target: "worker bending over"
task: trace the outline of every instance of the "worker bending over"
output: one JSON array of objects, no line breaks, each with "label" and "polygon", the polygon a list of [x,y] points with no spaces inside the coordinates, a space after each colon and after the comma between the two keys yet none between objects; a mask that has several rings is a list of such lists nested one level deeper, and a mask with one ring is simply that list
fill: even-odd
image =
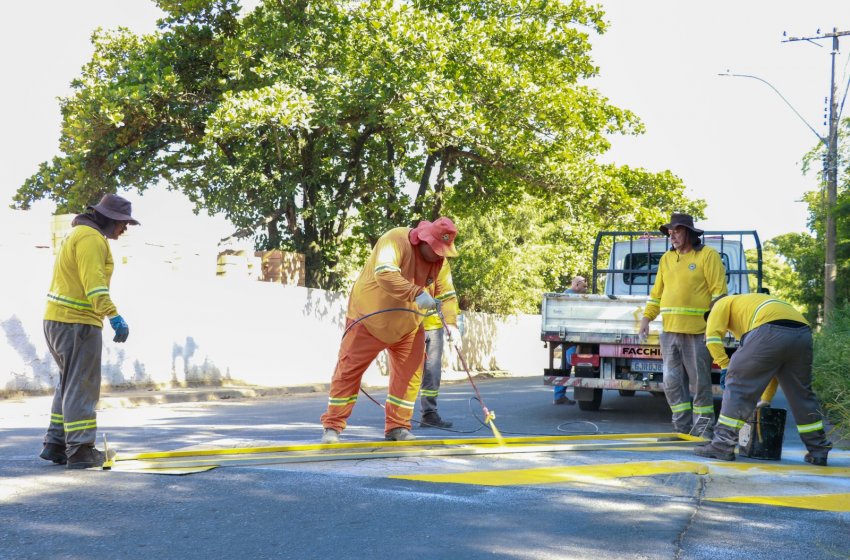
[{"label": "worker bending over", "polygon": [[442,217],[433,222],[423,221],[414,229],[401,227],[390,230],[379,239],[352,289],[349,299],[345,332],[340,346],[337,365],[331,383],[328,408],[321,418],[324,429],[321,443],[336,443],[356,403],[363,373],[382,350],[387,350],[389,355],[389,385],[385,408],[385,435],[387,440],[408,440],[416,438],[410,432],[414,406],[421,383],[425,344],[422,322],[426,311],[436,311],[438,299],[443,303],[442,311],[452,340],[460,340],[457,324],[457,309],[449,264],[446,258],[458,256],[454,245],[457,229],[450,219]]},{"label": "worker bending over", "polygon": [[[743,294],[723,297],[715,302],[707,315],[706,344],[715,361],[723,370],[721,375],[725,375],[725,386],[720,416],[711,442],[694,448],[695,455],[730,461],[735,459],[734,449],[738,441],[738,433],[752,413],[760,396],[775,376],[787,399],[801,438],[808,451],[804,461],[815,465],[826,466],[831,443],[826,438],[821,410],[811,385],[812,352],[812,335],[810,327],[803,316],[788,303],[766,294]],[[722,340],[728,330],[740,341],[740,346],[730,359],[726,354]]]}]

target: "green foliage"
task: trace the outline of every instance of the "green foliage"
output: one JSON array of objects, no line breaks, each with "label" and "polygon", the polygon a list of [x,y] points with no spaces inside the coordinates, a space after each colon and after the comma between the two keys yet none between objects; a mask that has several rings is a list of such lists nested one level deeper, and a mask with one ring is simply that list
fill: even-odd
[{"label": "green foliage", "polygon": [[[634,114],[610,105],[607,98],[582,82],[598,73],[590,56],[589,32],[604,33],[603,12],[583,1],[516,0],[490,1],[369,0],[348,4],[329,0],[268,1],[240,20],[237,0],[157,1],[168,15],[154,34],[139,37],[123,29],[93,35],[94,53],[63,103],[62,155],[45,164],[17,191],[15,206],[26,209],[35,199],[52,198],[63,212],[79,210],[102,194],[124,188],[142,191],[160,184],[184,193],[200,208],[225,215],[246,235],[254,235],[259,249],[282,248],[306,254],[307,285],[339,290],[366,249],[388,228],[451,213],[465,220],[470,263],[497,266],[473,249],[494,242],[491,258],[520,267],[522,281],[500,278],[461,260],[456,267],[473,278],[488,278],[481,286],[497,296],[473,304],[483,309],[530,308],[534,293],[523,284],[534,274],[539,289],[559,283],[574,270],[588,270],[589,241],[598,229],[627,226],[654,229],[675,209],[701,215],[704,203],[685,200],[681,181],[671,174],[598,164],[596,158],[610,147],[606,134],[639,134],[643,127]],[[517,219],[541,229],[513,228]],[[502,233],[484,226],[503,224]],[[521,241],[522,250],[503,243]]]},{"label": "green foliage", "polygon": [[835,310],[830,323],[815,336],[813,372],[813,386],[829,417],[836,425],[836,432],[845,439],[850,439],[850,377],[847,370],[850,359],[850,305],[845,304]]},{"label": "green foliage", "polygon": [[[817,320],[824,295],[824,274],[827,204],[826,195],[825,191],[812,191],[805,194],[803,199],[808,205],[808,226],[814,236],[803,234],[787,234],[771,240],[776,251],[786,259],[796,276],[786,276],[782,281],[783,288],[791,300],[805,309],[805,314],[810,321]],[[835,289],[836,307],[850,300],[850,139],[850,118],[839,123],[838,169],[837,200],[831,211],[836,223],[836,278]],[[823,145],[819,144],[804,157],[804,172],[815,170],[822,184],[825,188],[825,178],[822,165],[825,152]]]},{"label": "green foliage", "polygon": [[[668,172],[655,174],[639,169],[605,166],[583,186],[584,202],[574,203],[570,198],[554,197],[534,197],[526,193],[510,205],[499,199],[485,209],[482,205],[466,206],[466,193],[452,192],[447,201],[458,226],[458,246],[461,254],[452,270],[463,308],[498,313],[538,313],[543,292],[562,291],[568,287],[573,276],[579,274],[589,277],[592,269],[592,252],[597,232],[601,230],[656,231],[674,210],[688,212],[700,218],[705,202],[685,200],[683,182]],[[498,190],[510,192],[510,185],[501,185]]]}]

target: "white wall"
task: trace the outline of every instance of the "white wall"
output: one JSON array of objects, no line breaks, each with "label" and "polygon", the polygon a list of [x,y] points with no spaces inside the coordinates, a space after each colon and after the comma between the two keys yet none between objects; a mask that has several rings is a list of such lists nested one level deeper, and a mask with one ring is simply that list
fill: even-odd
[{"label": "white wall", "polygon": [[[107,322],[104,329],[103,385],[136,386],[182,384],[219,385],[231,382],[273,387],[328,383],[334,369],[348,295],[236,278],[215,278],[215,250],[186,249],[174,260],[174,248],[147,245],[136,235],[112,243],[116,264],[111,291],[114,302],[130,326],[130,337],[124,345],[111,342],[112,331]],[[50,390],[59,374],[43,340],[42,317],[54,258],[50,247],[39,248],[40,236],[4,237],[0,244],[0,259],[6,264],[0,282],[0,392]],[[500,317],[469,312],[463,352],[472,371],[503,370],[515,375],[541,375],[548,354],[539,338],[540,318],[536,315]],[[387,385],[380,359],[363,377],[367,385]],[[449,365],[448,378],[463,372],[456,359]]]}]

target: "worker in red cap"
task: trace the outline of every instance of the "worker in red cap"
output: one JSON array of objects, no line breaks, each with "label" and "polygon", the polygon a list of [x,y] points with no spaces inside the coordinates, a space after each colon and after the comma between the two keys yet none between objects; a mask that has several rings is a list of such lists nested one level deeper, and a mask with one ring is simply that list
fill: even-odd
[{"label": "worker in red cap", "polygon": [[453,339],[458,340],[456,296],[447,257],[457,257],[454,241],[458,230],[449,218],[441,217],[433,222],[421,221],[416,228],[393,228],[378,240],[352,289],[349,299],[345,332],[340,346],[337,365],[331,383],[328,408],[321,418],[323,429],[322,443],[337,443],[358,398],[362,375],[381,351],[387,350],[389,357],[389,384],[385,407],[385,435],[387,440],[398,441],[414,439],[411,429],[411,419],[421,382],[425,348],[425,339],[422,321],[427,312],[435,312],[440,301],[443,314]]},{"label": "worker in red cap", "polygon": [[118,195],[107,194],[95,205],[87,207],[88,213],[77,215],[72,222],[72,230],[63,243],[56,258],[44,319],[44,331],[48,347],[61,371],[51,407],[51,418],[40,457],[71,469],[82,469],[102,466],[107,458],[104,453],[94,447],[97,427],[95,407],[99,399],[101,380],[102,333],[104,316],[108,319],[115,333],[113,342],[124,343],[129,335],[129,328],[110,297],[110,283],[114,265],[108,239],[116,240],[125,232],[129,224],[140,225],[131,215],[131,203]]}]

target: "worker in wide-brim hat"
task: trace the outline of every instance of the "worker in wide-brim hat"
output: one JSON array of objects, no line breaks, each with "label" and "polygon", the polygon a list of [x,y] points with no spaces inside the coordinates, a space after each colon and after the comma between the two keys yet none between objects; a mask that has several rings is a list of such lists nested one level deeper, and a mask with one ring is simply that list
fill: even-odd
[{"label": "worker in wide-brim hat", "polygon": [[727,293],[725,269],[717,251],[703,244],[701,238],[703,230],[696,228],[691,214],[672,213],[670,221],[660,226],[660,231],[669,237],[671,248],[661,256],[656,276],[639,328],[639,335],[647,337],[650,322],[661,313],[663,329],[660,338],[663,366],[663,379],[666,398],[671,409],[673,432],[689,434],[696,425],[700,427],[699,435],[710,436],[710,430],[715,421],[711,377],[711,357],[703,341],[706,325],[703,315],[709,308],[711,302]]},{"label": "worker in wide-brim hat", "polygon": [[140,225],[132,215],[131,203],[119,195],[107,194],[96,204],[87,207],[88,212],[76,216],[72,222],[72,229],[56,256],[44,319],[44,330],[47,344],[60,370],[60,377],[55,391],[51,409],[51,418],[40,457],[58,464],[66,464],[70,470],[102,466],[107,458],[103,452],[95,448],[97,426],[95,407],[99,399],[101,379],[102,330],[105,317],[115,332],[113,342],[124,343],[129,335],[129,328],[110,296],[110,285],[114,264],[108,239],[118,239],[126,230],[128,225]]},{"label": "worker in wide-brim hat", "polygon": [[385,437],[389,440],[413,440],[411,420],[422,377],[425,343],[422,323],[425,314],[436,310],[438,302],[452,338],[461,340],[457,325],[458,306],[448,259],[458,254],[454,244],[457,233],[454,223],[448,217],[441,217],[433,222],[422,221],[414,228],[401,227],[390,230],[379,238],[351,291],[346,317],[346,329],[340,346],[337,365],[331,381],[327,411],[322,415],[323,443],[335,443],[344,429],[357,399],[363,374],[380,352],[387,350],[389,357],[389,385],[385,408]]}]

